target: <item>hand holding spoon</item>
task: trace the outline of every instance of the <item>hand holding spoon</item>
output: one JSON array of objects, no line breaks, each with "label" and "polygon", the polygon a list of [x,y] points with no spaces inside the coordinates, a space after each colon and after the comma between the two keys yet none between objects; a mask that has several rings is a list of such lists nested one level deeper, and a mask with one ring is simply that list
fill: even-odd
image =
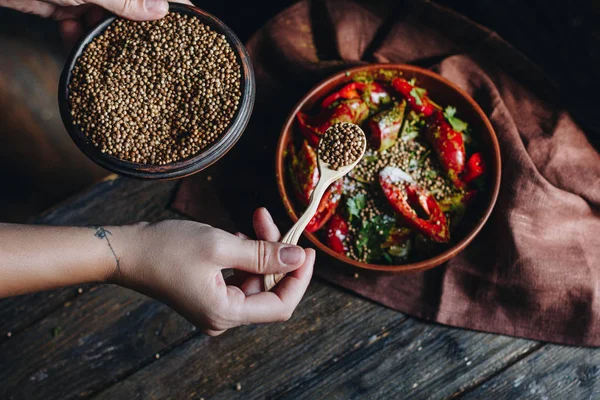
[{"label": "hand holding spoon", "polygon": [[[361,160],[366,149],[366,137],[360,126],[350,123],[338,123],[331,126],[323,135],[319,143],[317,154],[320,178],[311,195],[308,206],[302,215],[282,239],[281,243],[296,244],[302,233],[316,212],[323,196],[331,184],[351,171]],[[282,274],[270,274],[264,276],[264,286],[266,291],[270,290],[286,275]]]}]

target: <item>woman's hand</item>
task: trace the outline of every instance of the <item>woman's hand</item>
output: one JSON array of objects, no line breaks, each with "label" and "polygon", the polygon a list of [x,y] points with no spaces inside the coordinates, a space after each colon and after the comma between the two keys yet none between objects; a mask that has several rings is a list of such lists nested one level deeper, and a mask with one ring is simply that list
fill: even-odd
[{"label": "woman's hand", "polygon": [[[245,324],[284,321],[289,318],[301,299],[311,279],[315,257],[315,250],[272,242],[279,239],[279,232],[266,209],[258,209],[254,216],[254,228],[259,238],[272,241],[250,240],[241,235],[236,236],[210,226],[190,221],[166,221],[150,225],[144,224],[135,226],[128,233],[124,233],[123,253],[119,254],[120,268],[113,281],[164,301],[191,322],[210,335],[217,335],[230,328]],[[289,273],[271,292],[262,292],[262,275],[277,272]],[[237,269],[234,277],[240,286],[229,284],[223,279],[222,269]]]},{"label": "woman's hand", "polygon": [[[19,11],[38,15],[44,17],[50,17],[59,21],[60,32],[67,47],[71,48],[83,34],[86,28],[96,25],[105,15],[107,11],[128,19],[140,21],[160,19],[165,16],[168,11],[168,0],[0,0],[0,7],[8,7]],[[170,0],[181,3],[191,4],[190,0]]]}]

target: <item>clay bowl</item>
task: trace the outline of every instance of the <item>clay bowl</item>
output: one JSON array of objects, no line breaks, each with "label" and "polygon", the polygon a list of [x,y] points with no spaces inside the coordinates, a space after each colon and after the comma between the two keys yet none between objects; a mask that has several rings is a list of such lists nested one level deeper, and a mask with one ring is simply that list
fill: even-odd
[{"label": "clay bowl", "polygon": [[437,266],[449,260],[463,250],[481,230],[491,213],[499,192],[501,176],[501,161],[499,145],[495,132],[487,117],[476,102],[465,92],[453,83],[433,72],[415,66],[399,64],[372,64],[342,71],[326,79],[309,91],[296,105],[288,117],[281,131],[276,153],[276,175],[279,191],[286,210],[294,223],[303,209],[294,202],[293,194],[286,169],[285,150],[292,140],[301,136],[296,126],[295,117],[298,111],[309,111],[328,94],[351,81],[354,74],[383,69],[399,70],[406,79],[416,78],[419,85],[427,89],[431,98],[441,105],[452,105],[456,107],[461,118],[470,124],[474,136],[476,135],[480,141],[480,150],[488,163],[487,190],[477,200],[467,214],[460,227],[454,234],[454,239],[444,251],[429,258],[416,262],[398,265],[378,265],[356,261],[335,252],[326,246],[316,234],[304,233],[305,237],[320,250],[343,264],[369,270],[392,272],[410,272],[423,271]]},{"label": "clay bowl", "polygon": [[93,39],[104,31],[117,17],[112,16],[106,19],[90,32],[75,46],[66,63],[60,79],[58,97],[61,116],[66,129],[74,142],[86,156],[101,166],[111,171],[125,176],[143,179],[173,179],[193,174],[206,168],[225,155],[235,144],[241,136],[248,122],[253,108],[255,95],[255,80],[250,58],[244,46],[231,29],[214,16],[196,7],[170,2],[169,11],[195,16],[218,33],[225,35],[236,56],[241,69],[241,96],[239,106],[230,124],[217,141],[202,151],[186,159],[165,165],[144,164],[127,161],[103,153],[91,143],[88,139],[72,122],[68,100],[69,96],[68,82],[70,82],[72,69],[85,48]]}]

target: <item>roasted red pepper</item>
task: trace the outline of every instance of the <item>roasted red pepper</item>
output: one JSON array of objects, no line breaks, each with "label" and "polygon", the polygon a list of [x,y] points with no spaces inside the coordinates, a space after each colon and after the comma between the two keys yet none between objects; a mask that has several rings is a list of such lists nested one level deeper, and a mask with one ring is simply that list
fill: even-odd
[{"label": "roasted red pepper", "polygon": [[[311,195],[319,180],[319,175],[316,151],[309,145],[307,141],[304,141],[298,153],[294,152],[293,147],[290,151],[291,163],[290,173],[293,190],[298,201],[304,206],[308,205]],[[327,222],[338,206],[342,189],[341,181],[337,181],[328,188],[319,205],[318,210],[306,229],[309,232],[313,232],[319,229]]]},{"label": "roasted red pepper", "polygon": [[460,177],[464,169],[466,154],[462,134],[452,129],[451,125],[447,122],[440,110],[436,110],[427,120],[425,128],[427,140],[430,142],[444,171],[457,188],[462,188],[464,184]]},{"label": "roasted red pepper", "polygon": [[392,79],[392,87],[402,95],[408,102],[412,109],[421,113],[426,117],[432,115],[436,109],[436,108],[427,95],[427,90],[411,85],[407,80],[397,77]]},{"label": "roasted red pepper", "polygon": [[302,133],[312,146],[317,147],[321,135],[332,125],[339,122],[348,122],[358,124],[362,123],[369,116],[369,109],[366,103],[361,99],[349,99],[341,102],[333,108],[322,110],[318,116],[310,116],[302,112],[298,112],[297,117],[300,129]]},{"label": "roasted red pepper", "polygon": [[[391,205],[404,219],[406,224],[431,239],[438,242],[446,242],[450,241],[449,227],[445,216],[440,206],[433,196],[422,188],[418,187],[410,175],[397,168],[388,166],[381,171],[379,175],[379,183],[386,197]],[[416,211],[420,211],[426,218],[422,218]]]},{"label": "roasted red pepper", "polygon": [[339,100],[362,99],[371,105],[377,106],[390,100],[390,96],[384,87],[380,84],[376,82],[362,83],[364,82],[351,82],[339,90],[325,97],[321,104],[322,108],[328,108],[335,102]]},{"label": "roasted red pepper", "polygon": [[346,254],[348,250],[346,243],[346,239],[349,231],[348,224],[344,218],[338,214],[334,214],[327,224],[325,237],[326,245],[333,250],[338,253],[342,254]]},{"label": "roasted red pepper", "polygon": [[290,146],[290,176],[292,183],[293,190],[298,200],[302,205],[306,206],[310,200],[310,195],[318,183],[319,175],[317,160],[317,152],[309,145],[307,141],[303,141],[299,151],[295,153],[293,146]]},{"label": "roasted red pepper", "polygon": [[483,159],[481,153],[477,152],[477,153],[472,154],[466,164],[462,178],[462,180],[465,184],[469,184],[471,182],[481,176],[485,173],[486,167]]},{"label": "roasted red pepper", "polygon": [[370,119],[368,124],[371,132],[371,139],[373,148],[379,151],[385,150],[392,146],[396,143],[398,136],[404,117],[406,103],[404,100],[401,104],[396,104],[392,107],[377,114]]},{"label": "roasted red pepper", "polygon": [[307,226],[305,230],[311,233],[316,231],[325,225],[335,212],[340,202],[342,190],[342,183],[340,179],[332,184],[325,193],[320,203],[317,211]]}]

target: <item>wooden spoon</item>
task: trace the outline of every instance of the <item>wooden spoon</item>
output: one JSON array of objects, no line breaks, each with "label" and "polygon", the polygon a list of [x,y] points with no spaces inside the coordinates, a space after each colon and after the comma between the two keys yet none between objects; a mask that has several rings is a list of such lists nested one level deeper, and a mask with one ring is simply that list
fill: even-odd
[{"label": "wooden spoon", "polygon": [[[296,245],[304,230],[315,214],[323,196],[331,184],[351,171],[360,161],[364,155],[366,148],[366,136],[360,127],[356,126],[354,127],[364,136],[362,153],[353,163],[343,166],[336,170],[330,168],[329,164],[322,160],[318,151],[318,168],[320,173],[320,177],[318,182],[310,197],[308,206],[302,215],[282,239],[281,243],[291,244]],[[264,286],[266,291],[271,290],[278,282],[282,280],[285,274],[269,274],[264,276]],[[323,136],[327,135],[335,125],[334,125],[325,132]]]}]

